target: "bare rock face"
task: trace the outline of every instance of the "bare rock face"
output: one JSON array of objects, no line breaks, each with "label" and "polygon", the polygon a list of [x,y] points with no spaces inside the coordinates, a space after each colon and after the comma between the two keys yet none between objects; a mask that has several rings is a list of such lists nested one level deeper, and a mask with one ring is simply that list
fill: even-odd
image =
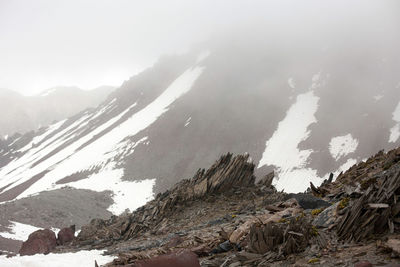
[{"label": "bare rock face", "polygon": [[75,239],[75,225],[72,225],[72,226],[61,229],[58,234],[57,239],[57,244],[60,245],[65,245],[71,242]]},{"label": "bare rock face", "polygon": [[38,230],[29,235],[28,240],[24,242],[23,243],[19,253],[22,256],[26,255],[43,254],[47,254],[51,252],[56,246],[57,242],[56,240],[56,236],[54,232],[48,229],[43,229],[45,230]]}]

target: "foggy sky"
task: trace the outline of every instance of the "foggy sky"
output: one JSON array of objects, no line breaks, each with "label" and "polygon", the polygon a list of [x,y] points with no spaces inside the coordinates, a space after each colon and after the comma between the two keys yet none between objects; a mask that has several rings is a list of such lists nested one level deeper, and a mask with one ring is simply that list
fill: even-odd
[{"label": "foggy sky", "polygon": [[[297,0],[261,1],[251,0],[201,0],[197,1],[179,0],[141,1],[127,0],[0,0],[0,87],[15,90],[28,95],[34,94],[51,87],[62,85],[68,86],[75,85],[85,89],[89,89],[102,85],[118,86],[131,76],[152,65],[162,54],[185,53],[195,44],[200,43],[245,29],[257,28],[261,35],[267,38],[270,31],[289,33],[297,34],[306,28],[309,32],[315,31],[315,35],[310,38],[310,42],[330,36],[341,39],[340,34],[349,29],[356,29],[368,35],[370,31],[383,33],[394,34],[399,27],[399,19],[400,1],[384,0],[366,1],[332,0],[328,1],[314,0],[303,1]],[[351,30],[345,36],[351,39]]]}]

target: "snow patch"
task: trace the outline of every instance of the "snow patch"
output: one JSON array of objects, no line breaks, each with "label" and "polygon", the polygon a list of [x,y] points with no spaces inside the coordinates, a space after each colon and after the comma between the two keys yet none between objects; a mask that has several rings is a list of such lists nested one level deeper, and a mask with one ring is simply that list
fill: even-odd
[{"label": "snow patch", "polygon": [[103,265],[112,261],[116,257],[108,256],[104,256],[103,254],[105,250],[93,250],[87,251],[85,250],[74,253],[51,253],[46,255],[40,254],[35,255],[31,256],[19,256],[7,258],[6,256],[0,256],[0,266],[5,267],[40,267],[47,266],[68,267],[73,266],[90,267],[94,266],[95,259],[99,265]]},{"label": "snow patch", "polygon": [[207,50],[202,52],[197,56],[196,63],[197,64],[198,64],[207,58],[211,53],[211,52]]},{"label": "snow patch", "polygon": [[14,145],[17,141],[21,139],[21,137],[17,137],[19,138],[16,138],[13,142],[8,145],[10,147]]},{"label": "snow patch", "polygon": [[310,89],[313,90],[317,89],[318,88],[322,85],[321,74],[321,72],[318,73],[313,75],[312,80],[312,84]]},{"label": "snow patch", "polygon": [[41,94],[40,96],[44,97],[54,93],[56,90],[56,88],[52,88],[54,89],[50,89]]},{"label": "snow patch", "polygon": [[400,135],[400,125],[399,123],[397,124],[393,127],[390,129],[390,133],[389,142],[394,143],[399,139]]},{"label": "snow patch", "polygon": [[353,166],[353,165],[357,163],[357,160],[353,158],[349,158],[351,159],[348,159],[345,163],[340,166],[338,170],[334,173],[336,178],[342,171],[344,173],[345,172]]},{"label": "snow patch", "polygon": [[392,143],[396,143],[400,136],[400,101],[394,110],[392,119],[396,122],[397,122],[390,130],[389,142]]},{"label": "snow patch", "polygon": [[381,95],[376,95],[372,97],[375,99],[373,100],[378,101],[380,100],[385,96]]},{"label": "snow patch", "polygon": [[[23,241],[27,240],[30,234],[38,230],[40,230],[44,228],[40,228],[30,225],[21,223],[13,221],[9,221],[11,222],[11,226],[9,227],[10,231],[8,232],[0,232],[0,236],[10,239]],[[52,231],[57,235],[60,229],[56,228],[51,228]]]},{"label": "snow patch", "polygon": [[329,150],[332,156],[336,161],[340,159],[342,157],[346,156],[351,153],[355,152],[357,148],[359,143],[357,139],[353,138],[351,134],[348,134],[343,136],[339,136],[332,138],[329,144]]},{"label": "snow patch", "polygon": [[289,87],[293,88],[291,89],[295,89],[295,87],[296,85],[294,80],[291,76],[291,78],[289,78],[287,82],[288,82]]},{"label": "snow patch", "polygon": [[313,150],[299,150],[298,145],[309,137],[310,133],[308,127],[313,123],[317,122],[315,115],[318,108],[319,97],[315,96],[313,90],[306,93],[298,95],[295,103],[289,109],[284,119],[279,124],[277,129],[272,136],[266,143],[266,148],[259,163],[258,168],[267,165],[273,165],[277,167],[278,178],[275,185],[278,190],[284,190],[288,192],[295,192],[304,191],[308,186],[310,181],[316,184],[320,184],[320,179],[317,175],[316,170],[308,169],[304,168],[310,155]]},{"label": "snow patch", "polygon": [[186,121],[184,127],[187,127],[190,123],[192,118],[190,116]]},{"label": "snow patch", "polygon": [[27,240],[29,235],[34,232],[38,230],[43,229],[34,226],[17,222],[11,221],[10,222],[12,223],[10,227],[10,232],[1,232],[0,235],[1,236],[5,238],[24,241]]},{"label": "snow patch", "polygon": [[113,192],[113,196],[114,204],[107,209],[114,214],[119,215],[126,210],[132,211],[138,208],[154,198],[153,191],[153,187],[155,184],[155,179],[148,179],[140,181],[121,181],[124,172],[122,168],[116,168],[114,164],[109,164],[100,171],[91,175],[87,178],[76,182],[70,183],[67,185],[80,189],[87,189],[99,192],[110,190]]},{"label": "snow patch", "polygon": [[32,146],[39,143],[46,138],[55,131],[60,128],[60,127],[66,120],[67,119],[60,121],[49,126],[47,130],[42,134],[33,138],[31,142],[30,142],[18,151],[20,152],[24,152],[32,148]]}]

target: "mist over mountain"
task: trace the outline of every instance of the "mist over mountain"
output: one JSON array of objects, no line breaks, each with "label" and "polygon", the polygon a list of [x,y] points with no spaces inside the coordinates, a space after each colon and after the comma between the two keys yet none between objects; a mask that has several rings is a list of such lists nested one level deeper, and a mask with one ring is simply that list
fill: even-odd
[{"label": "mist over mountain", "polygon": [[90,90],[83,90],[77,87],[55,87],[44,91],[37,95],[29,96],[25,96],[11,90],[4,89],[0,89],[0,112],[3,116],[0,116],[0,134],[3,138],[6,136],[10,136],[16,133],[23,134],[30,131],[35,131],[42,127],[48,126],[52,122],[67,118],[87,108],[93,108],[100,104],[114,88],[110,86],[103,86]]},{"label": "mist over mountain", "polygon": [[[61,228],[68,224],[76,224],[78,229],[90,220],[124,214],[137,209],[167,190],[180,181],[202,173],[199,169],[206,168],[226,153],[240,154],[244,165],[251,164],[257,180],[274,171],[272,184],[277,190],[292,193],[305,192],[312,184],[318,186],[332,174],[333,180],[357,163],[365,160],[382,149],[387,150],[400,146],[400,36],[398,11],[374,2],[361,10],[344,4],[326,9],[320,4],[318,9],[308,9],[320,1],[312,1],[298,12],[294,9],[282,13],[270,11],[263,17],[247,23],[239,23],[220,28],[207,39],[194,44],[187,50],[160,56],[154,65],[129,78],[118,88],[103,87],[88,92],[75,88],[54,88],[35,96],[25,97],[10,91],[0,90],[0,134],[9,136],[0,140],[0,251],[10,248],[10,229],[19,223],[42,228]],[[24,134],[11,135],[15,132],[29,132]],[[398,3],[391,2],[392,7],[398,7]]]}]

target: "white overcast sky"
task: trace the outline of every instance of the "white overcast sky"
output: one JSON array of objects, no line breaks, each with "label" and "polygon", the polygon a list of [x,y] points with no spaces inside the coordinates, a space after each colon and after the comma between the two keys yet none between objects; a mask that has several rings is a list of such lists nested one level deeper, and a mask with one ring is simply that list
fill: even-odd
[{"label": "white overcast sky", "polygon": [[134,74],[153,64],[160,55],[185,52],[194,44],[206,40],[219,32],[230,30],[247,23],[256,23],[260,21],[276,23],[277,28],[288,22],[318,24],[320,18],[328,15],[340,19],[340,13],[357,12],[373,19],[385,19],[378,14],[386,14],[391,9],[400,7],[395,1],[378,0],[374,1],[360,0],[337,0],[329,2],[320,0],[279,0],[275,1],[259,0],[141,0],[0,0],[0,87],[15,90],[27,95],[35,94],[51,87],[62,85],[68,86],[75,85],[85,89],[89,89],[103,85],[112,85],[117,86]]}]

